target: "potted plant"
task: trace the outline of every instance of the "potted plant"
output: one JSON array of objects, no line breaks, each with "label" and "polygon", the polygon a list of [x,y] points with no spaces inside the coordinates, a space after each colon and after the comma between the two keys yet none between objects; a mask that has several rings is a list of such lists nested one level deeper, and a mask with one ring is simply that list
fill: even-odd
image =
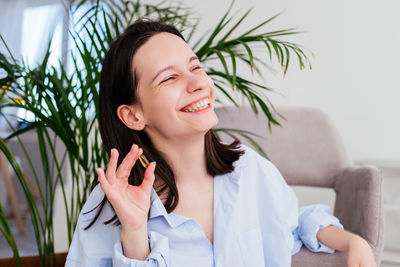
[{"label": "potted plant", "polygon": [[[260,111],[266,114],[271,124],[279,124],[274,109],[264,93],[271,90],[265,85],[247,79],[237,73],[238,64],[247,65],[255,75],[263,76],[259,67],[265,63],[254,51],[255,45],[262,45],[272,61],[278,61],[285,73],[294,56],[301,69],[309,65],[308,53],[295,44],[278,38],[300,33],[294,29],[263,31],[269,22],[277,18],[278,14],[245,31],[239,32],[237,28],[250,15],[251,9],[238,17],[232,15],[233,2],[213,29],[201,38],[193,40],[199,21],[187,7],[165,1],[157,5],[146,4],[139,1],[106,1],[70,0],[68,8],[71,17],[84,9],[84,14],[74,21],[70,33],[75,45],[75,50],[71,50],[70,58],[73,66],[73,72],[68,72],[64,64],[52,65],[48,61],[51,54],[50,48],[39,65],[30,69],[25,62],[15,59],[10,51],[8,55],[0,54],[0,69],[7,75],[0,79],[0,85],[3,89],[0,111],[7,107],[16,107],[33,114],[33,120],[29,121],[19,118],[24,126],[15,130],[5,139],[16,138],[23,149],[24,145],[20,138],[23,133],[34,131],[38,142],[45,184],[39,187],[40,193],[40,203],[35,202],[19,166],[4,140],[0,139],[0,148],[12,166],[27,199],[31,221],[34,227],[39,256],[35,258],[41,266],[57,266],[57,257],[54,252],[53,206],[56,187],[60,187],[62,192],[67,223],[68,240],[71,241],[79,213],[89,194],[96,167],[105,165],[107,159],[100,140],[96,120],[98,108],[98,85],[102,60],[111,41],[136,19],[142,17],[150,17],[173,24],[181,30],[199,58],[209,76],[213,78],[216,88],[234,105],[239,106],[237,96],[244,97],[255,113]],[[3,209],[0,204],[0,229],[13,251],[15,264],[21,267],[21,262],[32,259],[21,259]],[[65,189],[65,179],[61,170],[66,167],[71,171],[72,190],[69,194]],[[56,152],[56,142],[61,142],[66,148],[61,158]],[[251,133],[231,130],[230,135],[240,134],[251,140]],[[30,163],[36,183],[40,185],[34,165]],[[61,265],[65,259],[64,253],[61,257]],[[6,47],[6,42],[1,36],[1,40]]]}]

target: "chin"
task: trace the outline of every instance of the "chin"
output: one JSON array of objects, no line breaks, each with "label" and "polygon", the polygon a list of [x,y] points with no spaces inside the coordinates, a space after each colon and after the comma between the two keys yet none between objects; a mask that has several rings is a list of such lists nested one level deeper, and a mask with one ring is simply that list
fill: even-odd
[{"label": "chin", "polygon": [[218,123],[218,119],[216,117],[215,120],[208,120],[207,123],[205,123],[201,125],[196,125],[196,127],[195,127],[197,131],[203,133],[201,134],[205,134],[210,130],[215,127]]},{"label": "chin", "polygon": [[212,128],[216,126],[218,124],[219,120],[215,113],[214,112],[215,118],[213,125],[210,127]]},{"label": "chin", "polygon": [[208,129],[210,129],[214,127],[218,124],[219,121],[217,116],[215,112],[214,111],[213,109],[212,111],[212,116],[209,117],[207,121],[207,125]]}]

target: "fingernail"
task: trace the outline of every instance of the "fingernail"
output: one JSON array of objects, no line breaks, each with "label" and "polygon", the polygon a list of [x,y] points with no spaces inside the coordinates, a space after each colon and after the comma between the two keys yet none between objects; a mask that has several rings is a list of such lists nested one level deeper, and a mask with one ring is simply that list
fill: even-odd
[{"label": "fingernail", "polygon": [[136,144],[133,144],[131,148],[131,151],[135,148]]}]

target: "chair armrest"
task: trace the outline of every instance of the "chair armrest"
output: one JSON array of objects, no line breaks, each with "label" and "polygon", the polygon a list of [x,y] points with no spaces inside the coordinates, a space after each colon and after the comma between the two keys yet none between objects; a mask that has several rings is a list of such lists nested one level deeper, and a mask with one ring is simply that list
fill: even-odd
[{"label": "chair armrest", "polygon": [[383,247],[383,209],[382,186],[382,179],[380,170],[373,166],[353,166],[346,169],[336,177],[334,188],[336,192],[336,199],[334,212],[346,229],[363,237],[371,246],[374,252],[378,264]]},{"label": "chair armrest", "polygon": [[316,267],[314,266],[323,267],[328,267],[347,266],[347,253],[338,251],[332,254],[328,253],[314,253],[309,250],[304,246],[302,246],[299,252],[292,256],[292,267]]}]

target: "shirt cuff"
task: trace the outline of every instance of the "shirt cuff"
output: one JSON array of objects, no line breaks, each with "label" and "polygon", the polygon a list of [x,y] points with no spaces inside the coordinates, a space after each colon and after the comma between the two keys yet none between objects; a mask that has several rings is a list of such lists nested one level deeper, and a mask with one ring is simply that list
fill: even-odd
[{"label": "shirt cuff", "polygon": [[149,236],[150,248],[151,251],[147,259],[143,260],[138,260],[127,258],[123,254],[122,244],[120,240],[114,244],[113,263],[113,267],[149,267],[156,266],[161,267],[159,266],[168,267],[168,251],[169,249],[168,238],[160,234],[154,232],[150,232]]},{"label": "shirt cuff", "polygon": [[318,231],[330,225],[332,225],[338,228],[343,229],[342,225],[336,217],[330,214],[330,210],[329,206],[321,204],[315,204],[317,205],[304,206],[299,209],[299,222],[298,235],[301,240],[306,247],[313,252],[318,252],[333,253],[335,250],[325,245],[318,241],[317,236]]}]

